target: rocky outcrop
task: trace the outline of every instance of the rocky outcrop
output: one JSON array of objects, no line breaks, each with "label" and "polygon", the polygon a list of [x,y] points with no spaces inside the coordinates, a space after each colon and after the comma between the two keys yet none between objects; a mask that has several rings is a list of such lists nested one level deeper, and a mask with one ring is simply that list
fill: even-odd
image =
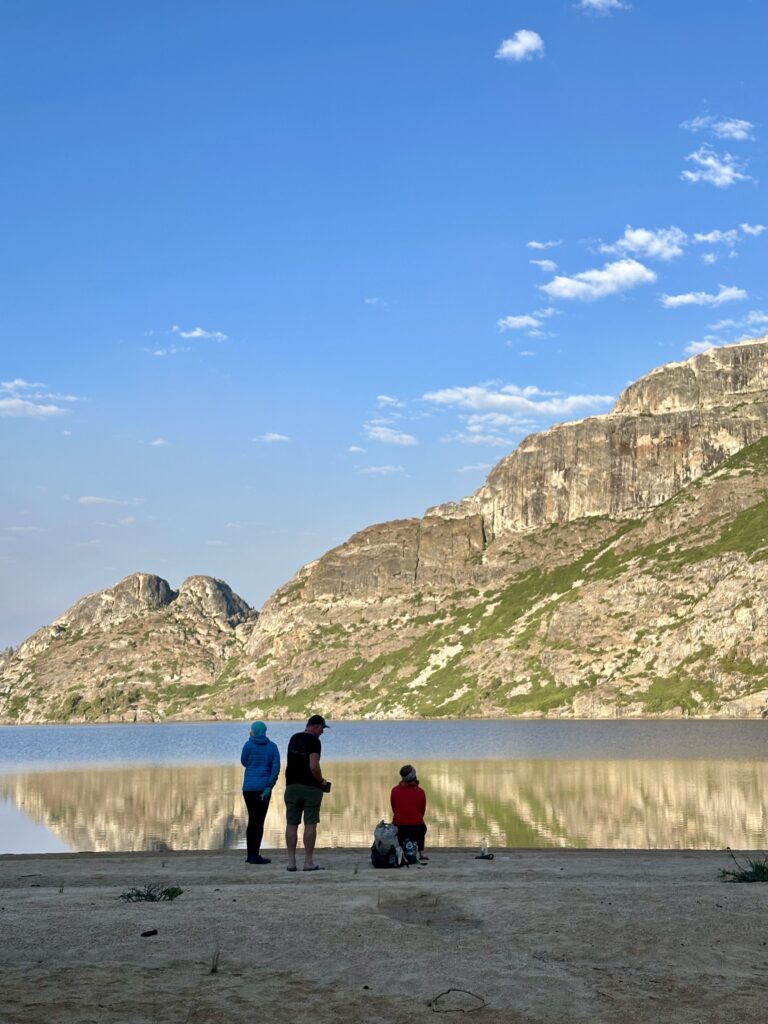
[{"label": "rocky outcrop", "polygon": [[242,631],[254,623],[256,614],[225,582],[203,576],[190,577],[175,592],[162,577],[138,572],[107,589],[84,597],[52,624],[38,631],[0,664],[0,719],[15,721],[66,720],[150,721],[156,718],[202,714],[214,716],[230,681],[237,678],[237,662],[243,647]]}]

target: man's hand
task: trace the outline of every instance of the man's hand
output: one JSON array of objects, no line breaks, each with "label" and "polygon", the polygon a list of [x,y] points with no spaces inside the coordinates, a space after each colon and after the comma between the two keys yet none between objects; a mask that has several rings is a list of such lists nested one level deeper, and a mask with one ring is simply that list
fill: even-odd
[{"label": "man's hand", "polygon": [[270,796],[273,788],[269,786],[264,788],[261,795],[261,800],[267,800]]}]

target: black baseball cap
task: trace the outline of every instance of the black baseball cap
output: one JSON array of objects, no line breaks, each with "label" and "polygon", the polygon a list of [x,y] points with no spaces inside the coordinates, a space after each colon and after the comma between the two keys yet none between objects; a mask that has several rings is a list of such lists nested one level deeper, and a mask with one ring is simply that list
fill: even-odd
[{"label": "black baseball cap", "polygon": [[310,717],[307,722],[307,727],[316,726],[321,726],[325,728],[330,728],[326,722],[325,718],[321,715],[315,714]]}]

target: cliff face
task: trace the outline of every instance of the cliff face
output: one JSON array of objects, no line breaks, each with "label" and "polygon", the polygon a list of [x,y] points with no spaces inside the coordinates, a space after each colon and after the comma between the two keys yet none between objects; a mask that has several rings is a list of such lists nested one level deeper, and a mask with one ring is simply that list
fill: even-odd
[{"label": "cliff face", "polygon": [[695,714],[762,715],[768,708],[768,652],[765,648],[768,540],[768,337],[661,367],[625,390],[611,414],[557,426],[529,438],[494,468],[482,489],[462,502],[431,508],[424,517],[370,526],[305,568],[268,600],[258,616],[222,582],[194,576],[175,592],[160,578],[140,573],[83,600],[0,662],[0,718],[9,721],[64,718],[239,716],[300,716],[319,707],[336,716]]},{"label": "cliff face", "polygon": [[434,507],[428,514],[445,517],[479,514],[489,537],[597,515],[620,516],[633,515],[662,503],[736,452],[764,436],[768,419],[768,339],[710,350],[686,362],[662,366],[625,390],[611,414],[560,425],[525,439],[516,451],[495,466],[482,489],[462,503]]}]

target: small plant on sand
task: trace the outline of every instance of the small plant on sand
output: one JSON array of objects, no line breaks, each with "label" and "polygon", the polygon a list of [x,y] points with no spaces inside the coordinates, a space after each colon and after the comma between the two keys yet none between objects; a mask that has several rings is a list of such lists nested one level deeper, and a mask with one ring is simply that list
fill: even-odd
[{"label": "small plant on sand", "polygon": [[736,882],[768,882],[768,853],[754,859],[747,857],[740,861],[730,848],[727,848],[735,865],[735,870],[729,870],[721,869],[720,876],[723,881]]},{"label": "small plant on sand", "polygon": [[125,892],[121,893],[118,899],[128,902],[150,902],[173,901],[183,893],[182,889],[176,886],[165,887],[158,883],[148,884],[143,887],[130,889]]}]

